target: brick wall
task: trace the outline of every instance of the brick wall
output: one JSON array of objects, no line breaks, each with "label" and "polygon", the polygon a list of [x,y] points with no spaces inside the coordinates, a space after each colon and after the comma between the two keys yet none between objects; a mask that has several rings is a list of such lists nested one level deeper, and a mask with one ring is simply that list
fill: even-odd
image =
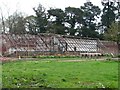
[{"label": "brick wall", "polygon": [[108,41],[100,41],[101,45],[102,44],[100,48],[100,52],[105,54],[106,53],[111,54],[109,53],[118,54],[118,46],[116,42]]}]

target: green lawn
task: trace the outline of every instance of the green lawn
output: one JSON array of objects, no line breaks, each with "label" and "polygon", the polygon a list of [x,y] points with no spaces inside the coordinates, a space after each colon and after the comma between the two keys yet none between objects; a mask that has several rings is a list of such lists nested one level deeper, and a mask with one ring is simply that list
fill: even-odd
[{"label": "green lawn", "polygon": [[117,88],[118,86],[118,62],[110,61],[94,61],[76,62],[58,62],[58,60],[50,60],[50,62],[47,58],[47,60],[43,59],[45,60],[32,61],[34,60],[26,61],[20,61],[5,63],[2,66],[2,78],[3,88],[7,88],[12,87],[12,88],[21,87],[43,87],[62,88],[105,88]]}]

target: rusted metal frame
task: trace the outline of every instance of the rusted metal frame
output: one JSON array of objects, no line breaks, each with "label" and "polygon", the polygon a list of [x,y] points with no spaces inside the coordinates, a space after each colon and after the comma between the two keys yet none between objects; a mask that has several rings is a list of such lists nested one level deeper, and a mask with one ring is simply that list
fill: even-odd
[{"label": "rusted metal frame", "polygon": [[16,50],[15,54],[16,52],[16,58],[17,56],[17,44],[16,46],[17,42],[16,44],[12,37],[12,34],[6,34],[7,40],[10,42],[11,46],[15,48]]},{"label": "rusted metal frame", "polygon": [[[28,39],[26,37],[25,34],[23,34],[20,36],[22,38],[20,39],[22,43],[24,43],[25,44],[24,50],[25,50],[25,54],[26,54],[26,56],[28,56],[28,46],[25,45],[29,42],[27,41]],[[21,46],[22,47],[22,45]],[[24,46],[24,45],[23,45]],[[26,48],[25,47],[26,47]],[[26,53],[27,53],[27,54]]]},{"label": "rusted metal frame", "polygon": [[29,56],[30,45],[29,41],[30,43],[29,38],[29,34],[23,34],[26,35],[25,37],[27,45],[27,56]]},{"label": "rusted metal frame", "polygon": [[76,41],[79,39],[76,39],[74,40],[76,47],[77,45],[76,50],[77,52],[77,47],[81,48],[79,47],[79,43]]},{"label": "rusted metal frame", "polygon": [[54,54],[54,36],[49,36],[50,40],[49,38],[50,43],[49,41],[50,49],[49,48],[50,55],[53,54]]},{"label": "rusted metal frame", "polygon": [[[30,46],[31,42],[30,44],[30,39],[34,40],[35,39],[37,39],[37,35],[35,36],[28,34],[27,33],[26,39],[28,44],[28,48],[26,49],[30,49],[31,48]],[[40,43],[35,42],[37,41],[35,40],[33,44],[35,47],[32,47],[33,50],[37,51],[37,47],[36,46]],[[29,52],[28,50],[28,54],[29,56]],[[33,42],[33,41],[32,40],[32,42]],[[41,49],[41,48],[40,47],[40,49]]]},{"label": "rusted metal frame", "polygon": [[[42,47],[44,43],[41,42],[42,41],[40,37],[41,36],[37,35],[37,39],[36,44],[38,45],[40,50],[42,50],[42,53],[44,51],[43,47]],[[41,41],[40,41],[40,40],[41,40]]]},{"label": "rusted metal frame", "polygon": [[[44,54],[47,54],[45,53],[49,51],[51,54],[50,50],[51,52],[51,42],[50,45],[48,44],[47,43],[44,39],[48,38],[47,37],[47,36],[39,34],[38,36],[39,36],[43,43],[43,47],[47,48],[46,49],[46,52],[44,48],[43,50]],[[48,34],[48,36],[49,36],[49,35]],[[54,46],[53,45],[53,47],[54,47]]]},{"label": "rusted metal frame", "polygon": [[[20,34],[17,38],[19,39],[17,40],[20,40],[19,46],[20,45],[19,47],[21,50],[22,51],[21,47],[22,48],[25,50],[26,54],[27,52],[26,48],[22,46],[23,44],[24,42],[25,44],[24,35],[23,33],[21,36]],[[19,36],[20,38],[21,39],[18,38]],[[23,51],[23,52],[24,52],[24,51]]]},{"label": "rusted metal frame", "polygon": [[[91,45],[96,46],[97,44],[97,42],[92,40],[88,40],[91,41],[86,44],[87,46]],[[98,50],[95,48],[88,48],[89,50],[91,49],[95,49]],[[96,44],[94,43],[92,42],[96,42]],[[91,51],[90,50],[90,52],[91,52]]]},{"label": "rusted metal frame", "polygon": [[8,34],[6,34],[7,39],[6,40],[10,42],[10,46],[14,47],[16,50],[16,57],[17,55],[17,48],[16,44],[12,38],[12,35]]},{"label": "rusted metal frame", "polygon": [[[33,37],[32,38],[32,40],[36,39],[35,37],[37,36],[34,35],[28,35],[29,38]],[[36,51],[36,47],[31,48]],[[33,45],[36,46],[36,43],[34,42]],[[33,42],[33,41],[32,41],[32,42]]]},{"label": "rusted metal frame", "polygon": [[62,38],[58,37],[57,38],[60,43],[65,49],[66,52],[66,47],[67,49],[66,44],[65,47],[63,43],[67,44],[63,38],[61,37]]},{"label": "rusted metal frame", "polygon": [[76,43],[74,39],[72,37],[71,41],[72,47],[73,45],[74,55],[76,51],[77,46],[76,48]]},{"label": "rusted metal frame", "polygon": [[[95,47],[95,44],[91,44],[93,40],[88,40],[90,41],[86,40],[88,41],[84,40],[86,42],[85,46],[87,47],[85,48],[89,48],[88,49],[87,53],[91,52],[90,50],[91,48],[87,46],[91,45],[94,45]],[[92,49],[93,49],[93,48],[92,47]]]},{"label": "rusted metal frame", "polygon": [[4,54],[3,49],[3,45],[6,49],[8,48],[4,45],[3,40],[3,39],[7,41],[8,40],[4,37],[5,36],[1,34],[1,48],[0,46],[1,50],[1,56],[4,56],[3,52]]},{"label": "rusted metal frame", "polygon": [[87,52],[83,50],[88,47],[86,46],[87,45],[82,42],[85,42],[85,39],[81,39],[80,42],[81,42],[80,45],[84,47],[80,49],[83,49],[79,52],[83,51],[81,52]]},{"label": "rusted metal frame", "polygon": [[[41,35],[39,35],[41,39],[47,48],[49,49],[48,45],[44,39],[43,39]],[[44,35],[44,37],[45,37],[45,36]]]},{"label": "rusted metal frame", "polygon": [[[80,39],[77,38],[77,39],[74,40],[75,43],[75,46],[78,46],[76,47],[76,51],[75,52],[79,52],[79,54],[77,53],[78,55],[80,55]],[[77,48],[79,48],[78,51]],[[76,53],[75,54],[76,54]]]},{"label": "rusted metal frame", "polygon": [[[25,37],[27,44],[27,48],[28,50],[27,51],[29,57],[30,53],[29,52],[30,48],[34,50],[35,51],[36,51],[36,40],[35,41],[32,45],[34,45],[35,47],[32,47],[30,46],[31,44],[32,41],[33,43],[34,38],[35,39],[37,38],[35,36],[28,34],[27,33]],[[31,38],[31,42],[30,43],[30,40]]]},{"label": "rusted metal frame", "polygon": [[71,46],[69,44],[72,44],[70,42],[68,43],[66,40],[70,41],[68,40],[70,39],[66,38],[64,39],[67,44],[68,48],[70,47],[71,51],[73,51]]},{"label": "rusted metal frame", "polygon": [[[12,38],[13,42],[15,42],[16,47],[15,45],[16,49],[16,58],[18,54],[17,52],[19,51],[17,49],[19,48],[21,52],[22,50],[19,42],[19,45],[18,43],[18,39],[19,41],[18,36],[21,37],[20,35],[15,35],[15,39],[13,35],[11,35],[11,40]],[[20,56],[20,55],[19,54],[19,56]]]}]

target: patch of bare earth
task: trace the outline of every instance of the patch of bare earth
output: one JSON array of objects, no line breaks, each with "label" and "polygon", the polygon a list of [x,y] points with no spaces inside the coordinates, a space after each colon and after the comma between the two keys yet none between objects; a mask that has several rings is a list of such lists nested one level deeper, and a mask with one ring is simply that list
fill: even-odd
[{"label": "patch of bare earth", "polygon": [[17,60],[17,58],[4,57],[0,57],[0,61],[2,62],[13,61]]},{"label": "patch of bare earth", "polygon": [[[57,62],[84,62],[84,61],[93,61],[93,60],[61,60]],[[95,60],[94,61],[95,61]]]},{"label": "patch of bare earth", "polygon": [[103,61],[107,60],[102,58],[100,59],[94,59],[88,60],[90,59],[86,60],[88,59],[84,60],[58,60],[58,62],[78,62],[91,61]]}]

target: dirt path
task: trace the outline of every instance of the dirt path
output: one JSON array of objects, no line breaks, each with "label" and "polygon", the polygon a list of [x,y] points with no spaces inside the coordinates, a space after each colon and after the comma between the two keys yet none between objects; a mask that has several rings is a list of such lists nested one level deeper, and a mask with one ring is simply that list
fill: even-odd
[{"label": "dirt path", "polygon": [[[76,60],[78,59],[72,60],[56,60],[57,62],[78,62],[91,61],[103,61],[107,60],[107,58],[103,58],[93,59],[88,58],[87,60],[87,58],[85,59],[81,60],[83,59],[79,60],[81,59]],[[14,58],[4,57],[0,57],[0,61],[4,62],[11,61],[24,60],[39,60],[36,58],[20,58],[22,59]],[[113,58],[113,60],[120,60],[120,59],[116,58]],[[54,61],[55,61],[55,60],[54,60]]]},{"label": "dirt path", "polygon": [[87,61],[87,59],[85,60],[58,60],[58,62],[78,62],[91,61],[105,61],[106,59],[105,58],[97,59],[90,59],[89,61],[89,57]]},{"label": "dirt path", "polygon": [[[108,59],[106,58],[93,59],[90,59],[89,61],[89,57],[87,61],[87,59],[85,60],[58,60],[58,62],[78,62],[91,61],[106,61]],[[120,59],[118,58],[110,58],[114,61],[119,61]]]},{"label": "dirt path", "polygon": [[0,61],[4,62],[7,61],[13,61],[18,60],[18,58],[14,58],[4,57],[0,57]]},{"label": "dirt path", "polygon": [[[60,60],[57,62],[79,62],[88,61],[88,60]],[[90,61],[91,60],[89,60],[89,61]]]}]

